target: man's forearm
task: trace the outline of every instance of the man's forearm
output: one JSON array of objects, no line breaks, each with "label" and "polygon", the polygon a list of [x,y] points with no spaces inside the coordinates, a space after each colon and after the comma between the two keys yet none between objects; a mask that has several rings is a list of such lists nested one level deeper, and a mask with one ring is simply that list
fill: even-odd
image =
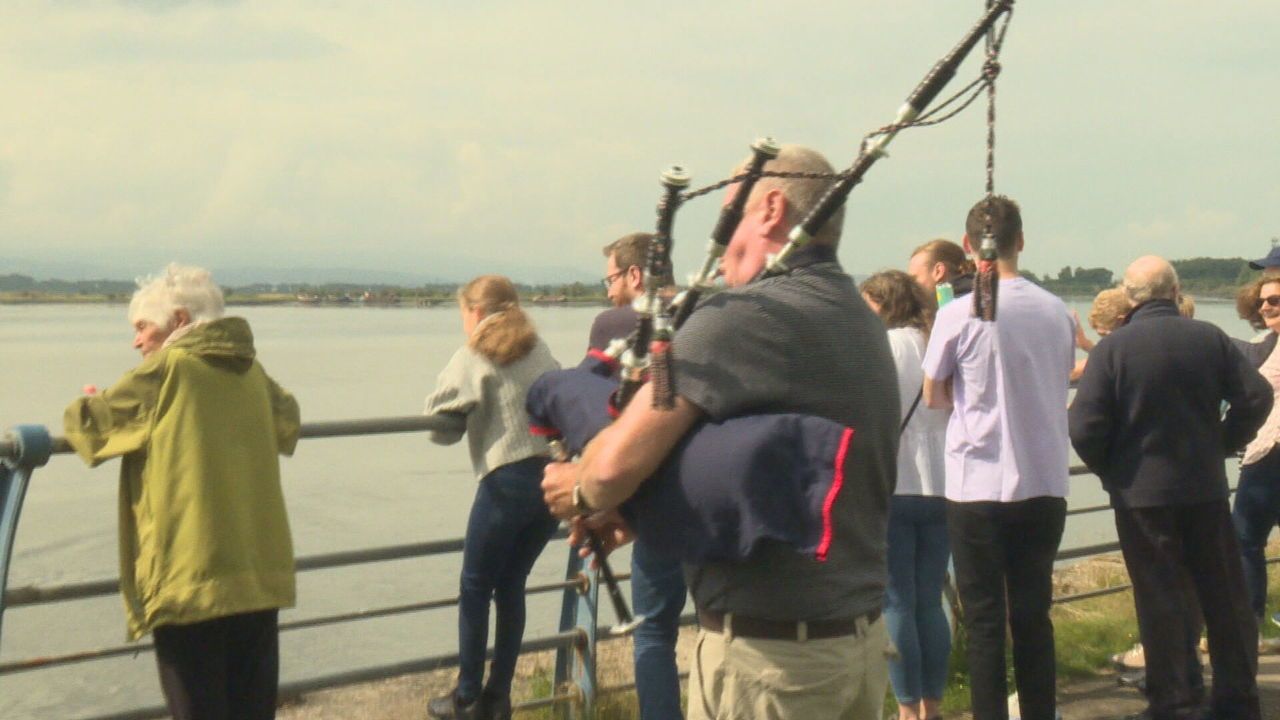
[{"label": "man's forearm", "polygon": [[655,472],[669,453],[700,416],[700,410],[679,396],[674,410],[666,411],[652,409],[652,389],[647,385],[639,391],[625,413],[612,425],[600,432],[587,446],[578,467],[578,481],[582,496],[593,509],[601,510],[615,508],[636,492],[640,485]]}]

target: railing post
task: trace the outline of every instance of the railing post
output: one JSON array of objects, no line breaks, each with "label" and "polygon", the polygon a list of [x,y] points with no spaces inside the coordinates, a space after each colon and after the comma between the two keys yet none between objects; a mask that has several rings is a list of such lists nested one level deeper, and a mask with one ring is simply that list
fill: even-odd
[{"label": "railing post", "polygon": [[2,632],[9,567],[18,522],[26,490],[34,468],[43,466],[47,462],[52,450],[52,440],[46,428],[36,425],[20,425],[10,430],[6,438],[16,444],[16,456],[0,458],[0,632]]},{"label": "railing post", "polygon": [[578,555],[578,548],[570,547],[565,580],[579,580],[574,586],[565,589],[562,601],[560,631],[578,630],[578,637],[573,646],[557,649],[554,693],[571,687],[578,697],[578,702],[562,703],[559,715],[564,720],[590,719],[594,717],[594,705],[596,693],[596,676],[597,616],[599,589],[598,571],[585,568],[584,560]]}]

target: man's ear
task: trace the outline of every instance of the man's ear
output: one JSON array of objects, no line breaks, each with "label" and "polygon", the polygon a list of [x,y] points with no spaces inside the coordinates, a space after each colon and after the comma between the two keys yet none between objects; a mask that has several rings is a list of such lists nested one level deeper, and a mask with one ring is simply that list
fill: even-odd
[{"label": "man's ear", "polygon": [[173,315],[173,323],[172,328],[176,329],[184,326],[190,324],[191,320],[189,312],[183,308],[178,308]]},{"label": "man's ear", "polygon": [[787,206],[785,196],[780,188],[770,188],[759,202],[759,210],[762,214],[761,224],[770,235],[780,229],[784,233],[790,229],[785,227],[785,218]]},{"label": "man's ear", "polygon": [[1019,232],[1017,239],[1016,245],[1016,249],[1019,254],[1023,253],[1024,247],[1024,236],[1022,232]]},{"label": "man's ear", "polygon": [[974,249],[971,244],[969,236],[968,237],[967,232],[963,237],[962,243],[966,254],[973,255],[974,253]]},{"label": "man's ear", "polygon": [[941,262],[935,262],[932,267],[931,272],[931,277],[935,284],[943,282],[946,277],[947,271],[946,265]]},{"label": "man's ear", "polygon": [[632,265],[627,268],[625,279],[628,285],[635,291],[639,292],[644,290],[644,269],[638,265]]}]

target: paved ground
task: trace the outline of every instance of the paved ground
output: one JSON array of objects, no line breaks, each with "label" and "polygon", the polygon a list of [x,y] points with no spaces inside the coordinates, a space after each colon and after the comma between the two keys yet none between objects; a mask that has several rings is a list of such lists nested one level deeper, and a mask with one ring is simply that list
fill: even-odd
[{"label": "paved ground", "polygon": [[[453,671],[401,678],[315,693],[283,707],[277,716],[282,720],[336,720],[340,718],[361,718],[367,720],[424,717],[424,698],[447,691],[453,683]],[[1060,707],[1064,720],[1109,720],[1121,718],[1144,709],[1146,703],[1136,690],[1118,686],[1114,674],[1095,679],[1061,686],[1059,691]],[[1264,719],[1280,720],[1280,655],[1265,655],[1260,658],[1259,679]],[[626,665],[629,659],[630,642],[603,644],[608,656],[601,659],[604,665]],[[552,663],[550,653],[522,659],[519,674],[524,677],[537,674]],[[624,678],[612,678],[604,683],[617,682]],[[687,631],[681,639],[688,642]]]},{"label": "paved ground", "polygon": [[[1064,720],[1105,720],[1123,718],[1131,714],[1141,712],[1145,707],[1145,700],[1136,690],[1118,686],[1114,674],[1094,680],[1075,683],[1059,689],[1059,707]],[[1259,679],[1263,716],[1268,720],[1280,720],[1280,655],[1267,655],[1260,658]],[[971,716],[965,715],[966,720]]]}]

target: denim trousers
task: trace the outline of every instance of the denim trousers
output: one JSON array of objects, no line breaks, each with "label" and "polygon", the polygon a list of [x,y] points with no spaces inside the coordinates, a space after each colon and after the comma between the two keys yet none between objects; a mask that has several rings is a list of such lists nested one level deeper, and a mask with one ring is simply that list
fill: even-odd
[{"label": "denim trousers", "polygon": [[925,698],[941,700],[946,683],[951,644],[951,633],[942,605],[942,593],[950,552],[947,530],[946,501],[943,497],[895,496],[891,499],[888,529],[888,580],[885,615],[889,637],[899,654],[889,664],[889,675],[898,703],[913,706]]},{"label": "denim trousers", "polygon": [[1244,562],[1244,575],[1251,607],[1255,617],[1261,618],[1265,613],[1267,584],[1265,549],[1270,532],[1280,521],[1280,450],[1274,449],[1259,461],[1242,467],[1232,515]]},{"label": "denim trousers", "polygon": [[1056,664],[1053,626],[1050,617],[1053,564],[1065,525],[1066,501],[1058,497],[1038,497],[1016,502],[948,502],[948,525],[966,634],[974,720],[1008,720],[1005,648],[1007,621],[1012,641],[1014,675],[1023,720],[1054,720],[1056,708]]},{"label": "denim trousers", "polygon": [[509,695],[525,624],[525,589],[528,573],[559,524],[545,507],[540,486],[546,458],[533,457],[496,468],[481,480],[471,509],[464,544],[459,603],[459,649],[460,661],[457,694],[464,701],[475,699],[481,692],[488,635],[490,600],[496,607],[494,655],[485,692],[497,696]]},{"label": "denim trousers", "polygon": [[687,593],[681,562],[657,554],[640,538],[633,544],[631,566],[632,570],[631,591],[634,613],[646,616],[645,620],[634,632],[634,659],[637,696],[642,720],[677,720],[682,717],[680,701],[680,687],[675,655],[679,618],[686,602]]}]

